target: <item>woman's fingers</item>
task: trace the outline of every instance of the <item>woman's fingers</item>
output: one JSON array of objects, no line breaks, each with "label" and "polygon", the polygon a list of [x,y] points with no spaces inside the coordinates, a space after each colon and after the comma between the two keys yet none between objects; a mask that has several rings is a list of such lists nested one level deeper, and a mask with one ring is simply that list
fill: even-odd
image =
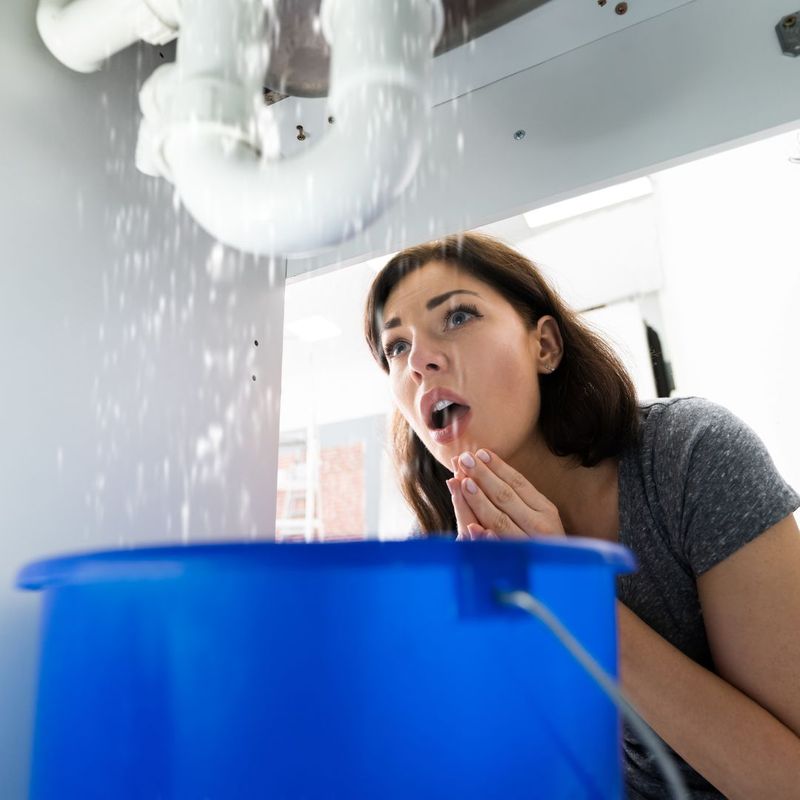
[{"label": "woman's fingers", "polygon": [[521,539],[526,537],[524,530],[504,511],[495,506],[473,478],[468,477],[460,481],[460,493],[475,517],[478,524],[484,529],[491,529],[497,532],[501,538]]},{"label": "woman's fingers", "polygon": [[474,454],[464,452],[459,459],[459,468],[468,477],[461,481],[461,493],[480,524],[501,537],[520,538],[527,535],[565,535],[557,508],[518,472],[494,454],[483,449]]},{"label": "woman's fingers", "polygon": [[471,538],[474,540],[484,539],[491,540],[497,540],[500,538],[493,532],[484,528],[476,523],[468,524],[468,528]]},{"label": "woman's fingers", "polygon": [[[487,494],[494,499],[498,499],[502,503],[508,489],[514,492],[528,508],[545,513],[555,510],[554,504],[540,492],[520,473],[490,451],[482,448],[474,455],[468,453],[462,455],[471,457],[474,464],[473,470],[478,476],[482,483],[486,483]],[[470,471],[464,461],[460,458],[459,463],[466,474]]]},{"label": "woman's fingers", "polygon": [[451,494],[451,495],[456,518],[458,539],[470,539],[468,524],[478,522],[474,513],[464,498],[459,487],[460,480],[456,477],[445,481]]},{"label": "woman's fingers", "polygon": [[481,449],[474,454],[467,452],[450,460],[454,477],[446,482],[451,495],[456,518],[458,540],[485,539],[523,539],[533,535],[565,535],[557,508],[522,475],[489,450]]},{"label": "woman's fingers", "polygon": [[473,512],[462,496],[459,487],[460,479],[463,479],[464,474],[459,465],[458,456],[454,456],[451,460],[451,464],[454,477],[446,482],[451,494],[457,523],[457,540],[469,540],[472,538],[469,530],[469,525],[477,521]]}]

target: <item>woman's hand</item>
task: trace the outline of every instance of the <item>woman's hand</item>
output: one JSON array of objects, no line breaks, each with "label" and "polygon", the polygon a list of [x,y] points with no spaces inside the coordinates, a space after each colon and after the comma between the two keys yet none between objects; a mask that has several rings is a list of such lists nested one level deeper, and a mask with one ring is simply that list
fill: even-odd
[{"label": "woman's hand", "polygon": [[538,535],[565,536],[557,508],[517,471],[504,462],[494,453],[481,449],[475,454],[467,452],[452,460],[454,477],[446,482],[451,493],[456,516],[458,531],[457,539],[523,539]]}]

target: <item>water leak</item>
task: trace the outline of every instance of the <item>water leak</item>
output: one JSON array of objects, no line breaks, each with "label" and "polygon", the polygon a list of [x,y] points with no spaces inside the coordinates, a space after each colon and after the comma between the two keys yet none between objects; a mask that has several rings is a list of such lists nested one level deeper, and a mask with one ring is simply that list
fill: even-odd
[{"label": "water leak", "polygon": [[[102,92],[97,114],[108,141],[103,157],[107,203],[91,235],[106,256],[104,268],[96,275],[101,312],[92,336],[98,355],[89,394],[95,422],[94,476],[83,495],[91,519],[86,538],[105,544],[135,545],[151,541],[183,541],[269,536],[274,525],[265,498],[269,454],[276,444],[263,441],[277,412],[270,368],[269,344],[282,336],[281,322],[269,319],[270,294],[284,274],[276,258],[256,258],[229,250],[200,231],[180,203],[179,195],[168,182],[138,173],[133,160],[140,116],[133,112],[139,87],[152,71],[154,54],[142,45],[135,61],[135,86],[128,75],[116,75],[127,96]],[[86,187],[76,192],[76,219],[81,226],[94,225],[86,210]],[[60,476],[68,462],[63,448],[56,449],[56,467]]]}]

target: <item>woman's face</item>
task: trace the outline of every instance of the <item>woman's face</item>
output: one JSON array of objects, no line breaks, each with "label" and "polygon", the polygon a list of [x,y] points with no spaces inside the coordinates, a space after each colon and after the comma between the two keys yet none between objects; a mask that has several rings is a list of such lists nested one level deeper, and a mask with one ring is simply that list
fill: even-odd
[{"label": "woman's face", "polygon": [[389,364],[392,393],[400,411],[433,456],[450,470],[452,457],[464,451],[487,447],[512,464],[515,456],[536,440],[540,402],[538,373],[545,370],[543,360],[547,359],[542,340],[543,321],[552,317],[542,318],[536,329],[529,329],[512,306],[494,288],[451,265],[436,260],[405,276],[391,292],[385,304],[382,343]]}]

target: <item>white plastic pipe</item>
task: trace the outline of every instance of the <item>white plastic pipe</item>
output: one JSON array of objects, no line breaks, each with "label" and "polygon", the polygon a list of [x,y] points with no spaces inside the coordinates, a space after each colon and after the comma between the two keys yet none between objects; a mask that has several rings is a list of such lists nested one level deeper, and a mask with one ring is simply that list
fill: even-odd
[{"label": "white plastic pipe", "polygon": [[36,21],[41,38],[54,56],[65,65],[79,72],[87,73],[99,70],[105,59],[141,39],[154,44],[164,44],[177,36],[177,0],[89,0],[40,0],[37,10]]},{"label": "white plastic pipe", "polygon": [[427,74],[441,27],[441,0],[322,0],[322,25],[332,49],[330,108],[336,120],[321,142],[305,153],[279,162],[265,162],[250,141],[254,110],[261,88],[264,34],[250,10],[261,8],[261,0],[184,0],[176,82],[170,94],[161,150],[165,167],[188,211],[206,230],[222,242],[253,253],[299,255],[339,243],[367,226],[408,186],[419,161],[428,111]]}]

